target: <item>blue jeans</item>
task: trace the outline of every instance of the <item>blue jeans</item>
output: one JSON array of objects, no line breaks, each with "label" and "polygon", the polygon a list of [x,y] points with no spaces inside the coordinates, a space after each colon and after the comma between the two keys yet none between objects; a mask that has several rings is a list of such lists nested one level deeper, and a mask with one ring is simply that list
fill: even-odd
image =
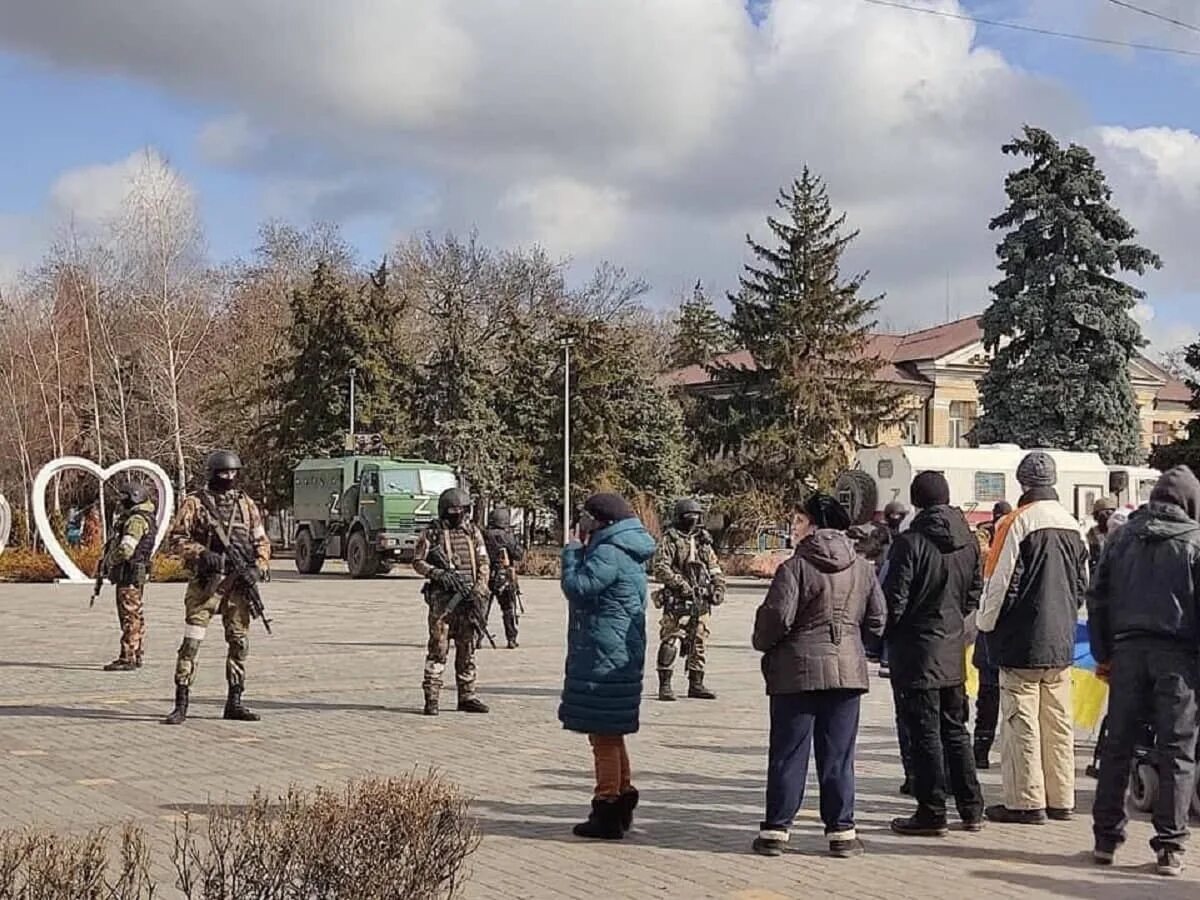
[{"label": "blue jeans", "polygon": [[830,690],[775,695],[770,698],[770,730],[765,819],[760,827],[765,831],[789,831],[802,802],[811,753],[815,750],[820,796],[820,811],[827,836],[853,837],[855,794],[854,756],[859,722],[861,693],[856,691]]}]

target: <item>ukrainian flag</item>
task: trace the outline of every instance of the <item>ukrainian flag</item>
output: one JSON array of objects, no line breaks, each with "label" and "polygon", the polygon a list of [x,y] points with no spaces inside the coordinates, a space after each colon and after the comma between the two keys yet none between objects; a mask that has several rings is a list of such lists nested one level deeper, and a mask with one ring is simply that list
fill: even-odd
[{"label": "ukrainian flag", "polygon": [[[1086,622],[1079,622],[1076,629],[1072,678],[1073,715],[1076,726],[1091,731],[1095,730],[1105,710],[1108,686],[1096,676],[1096,662],[1091,653],[1089,636]],[[972,647],[967,647],[967,691],[974,698],[978,693],[978,672],[971,663]]]}]

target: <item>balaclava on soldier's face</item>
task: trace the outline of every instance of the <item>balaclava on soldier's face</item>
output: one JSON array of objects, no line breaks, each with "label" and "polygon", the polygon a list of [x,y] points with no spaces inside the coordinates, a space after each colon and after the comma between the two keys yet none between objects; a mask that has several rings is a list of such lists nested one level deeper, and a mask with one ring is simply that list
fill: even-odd
[{"label": "balaclava on soldier's face", "polygon": [[700,524],[701,515],[697,513],[686,513],[679,517],[678,525],[683,532],[690,534],[696,531]]},{"label": "balaclava on soldier's face", "polygon": [[461,507],[449,507],[446,511],[444,518],[447,524],[454,528],[458,528],[464,520],[465,516],[465,509]]},{"label": "balaclava on soldier's face", "polygon": [[229,469],[224,470],[219,470],[213,473],[209,481],[209,486],[212,491],[219,493],[223,493],[232,489],[236,486],[237,476],[237,470]]}]

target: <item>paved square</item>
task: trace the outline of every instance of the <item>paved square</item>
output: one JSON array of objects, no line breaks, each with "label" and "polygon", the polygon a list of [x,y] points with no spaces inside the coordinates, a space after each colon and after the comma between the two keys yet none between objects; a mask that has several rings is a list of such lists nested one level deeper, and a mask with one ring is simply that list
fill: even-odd
[{"label": "paved square", "polygon": [[[201,650],[191,721],[179,729],[157,724],[171,706],[173,656],[182,632],[182,585],[151,585],[147,600],[147,667],[135,674],[98,671],[116,654],[117,634],[111,587],[91,612],[84,586],[0,586],[0,826],[38,822],[73,828],[135,819],[154,829],[163,876],[168,878],[170,829],[180,812],[215,800],[243,800],[257,785],[276,793],[293,784],[335,784],[359,773],[393,774],[414,767],[438,767],[470,793],[486,839],[470,863],[469,898],[786,898],[810,895],[855,898],[942,897],[1196,898],[1200,861],[1176,882],[1152,875],[1148,823],[1137,820],[1116,868],[1105,871],[1089,865],[1090,819],[1033,828],[991,826],[980,835],[953,834],[945,840],[905,841],[886,832],[887,820],[912,808],[895,790],[900,780],[887,684],[878,681],[865,703],[859,754],[859,823],[869,854],[855,861],[825,858],[813,787],[788,855],[773,861],[748,851],[762,811],[767,716],[756,654],[748,645],[752,616],[766,586],[739,582],[715,617],[709,681],[721,696],[716,702],[643,703],[643,731],[630,741],[635,778],[643,796],[636,829],[624,843],[598,844],[574,840],[569,829],[587,813],[591,759],[584,737],[562,731],[555,717],[563,660],[564,604],[554,582],[527,581],[521,650],[480,652],[480,692],[494,714],[475,718],[448,711],[435,720],[419,716],[425,611],[415,579],[394,577],[358,583],[336,574],[302,578],[283,562],[263,592],[275,615],[276,634],[270,638],[254,623],[246,702],[265,717],[256,725],[221,721],[224,645],[215,627]],[[1080,774],[1079,809],[1089,811],[1093,782]],[[989,800],[998,800],[998,772],[982,776]],[[1091,749],[1080,747],[1080,773]]]}]

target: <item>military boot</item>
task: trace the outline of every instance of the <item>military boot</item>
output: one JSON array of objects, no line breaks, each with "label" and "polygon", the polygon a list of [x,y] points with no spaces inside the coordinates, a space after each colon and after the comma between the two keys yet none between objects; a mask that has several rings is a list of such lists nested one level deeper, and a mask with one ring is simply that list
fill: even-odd
[{"label": "military boot", "polygon": [[176,685],[175,706],[169,715],[165,718],[163,723],[169,725],[178,725],[186,721],[189,703],[189,687],[185,685]]},{"label": "military boot", "polygon": [[675,701],[676,699],[672,686],[672,674],[671,670],[659,670],[659,684],[658,699],[661,701]]},{"label": "military boot", "polygon": [[716,694],[704,686],[704,673],[701,671],[691,671],[689,674],[689,681],[688,698],[692,699],[713,700],[717,698]]},{"label": "military boot", "polygon": [[243,686],[230,684],[228,688],[227,702],[224,709],[223,718],[228,720],[254,722],[260,720],[260,716],[243,706],[242,701]]},{"label": "military boot", "polygon": [[136,662],[118,658],[103,667],[103,670],[109,672],[124,672],[137,670],[138,666]]},{"label": "military boot", "polygon": [[457,707],[458,711],[470,713],[484,714],[489,712],[489,707],[485,704],[476,696],[472,696],[468,698],[459,697]]},{"label": "military boot", "polygon": [[425,702],[424,703],[423,714],[427,716],[435,716],[439,715],[439,691],[435,688],[426,687],[424,691]]}]

